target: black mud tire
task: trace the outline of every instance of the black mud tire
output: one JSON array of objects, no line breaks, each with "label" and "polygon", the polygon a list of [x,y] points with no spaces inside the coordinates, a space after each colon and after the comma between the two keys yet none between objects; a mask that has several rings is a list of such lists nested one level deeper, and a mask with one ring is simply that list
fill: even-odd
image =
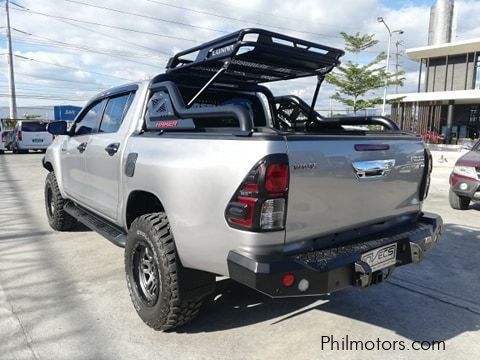
[{"label": "black mud tire", "polygon": [[0,155],[3,155],[5,151],[4,150],[0,150]]},{"label": "black mud tire", "polygon": [[72,229],[76,225],[77,221],[64,210],[64,206],[66,201],[61,195],[54,172],[50,172],[47,176],[45,182],[44,197],[45,195],[45,207],[49,224],[55,231],[67,231]]},{"label": "black mud tire", "polygon": [[[167,217],[164,213],[152,213],[138,217],[132,224],[128,233],[125,251],[125,265],[126,279],[132,302],[139,316],[146,324],[154,329],[163,331],[175,329],[189,322],[197,316],[203,297],[197,297],[187,300],[181,300],[179,292],[179,273],[184,270],[177,255],[173,237]],[[150,292],[143,287],[137,258],[144,253],[147,248],[151,258],[141,258],[148,262],[147,266],[154,265],[153,275],[156,271],[157,281],[156,291]]]},{"label": "black mud tire", "polygon": [[460,196],[450,189],[449,192],[449,201],[450,205],[453,209],[460,210],[465,210],[469,208],[470,200],[468,197]]}]

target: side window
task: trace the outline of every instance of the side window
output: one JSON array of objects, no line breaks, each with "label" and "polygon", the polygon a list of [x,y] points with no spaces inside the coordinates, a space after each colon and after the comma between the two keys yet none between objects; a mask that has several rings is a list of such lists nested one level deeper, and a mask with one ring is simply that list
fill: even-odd
[{"label": "side window", "polygon": [[105,101],[104,99],[98,103],[92,106],[79,120],[75,122],[74,127],[74,135],[87,135],[92,133],[96,131],[104,105]]},{"label": "side window", "polygon": [[128,94],[121,95],[109,99],[104,112],[100,126],[99,131],[101,133],[114,133],[119,129],[122,122],[123,118],[129,107],[133,98],[133,92]]}]

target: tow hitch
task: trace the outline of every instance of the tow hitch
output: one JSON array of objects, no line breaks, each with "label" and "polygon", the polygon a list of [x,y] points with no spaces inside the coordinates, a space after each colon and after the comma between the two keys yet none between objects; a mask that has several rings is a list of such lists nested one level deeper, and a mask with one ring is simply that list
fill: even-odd
[{"label": "tow hitch", "polygon": [[[372,268],[366,261],[360,260],[354,263],[355,272],[354,279],[354,285],[358,287],[365,288],[382,282],[388,279],[392,274],[395,268],[395,264],[375,271]],[[408,242],[400,246],[400,253],[396,260],[397,264],[418,263],[422,260],[424,252],[422,246],[414,242]],[[423,239],[424,246],[428,248],[432,245],[433,241],[432,236],[428,236]],[[408,253],[409,257],[405,258],[401,253]],[[405,247],[408,243],[409,251]]]},{"label": "tow hitch", "polygon": [[372,271],[370,265],[365,262],[360,260],[355,263],[355,276],[354,285],[357,287],[366,288],[372,285],[378,284],[382,282],[387,280],[392,274],[395,268],[394,266],[375,271]]}]

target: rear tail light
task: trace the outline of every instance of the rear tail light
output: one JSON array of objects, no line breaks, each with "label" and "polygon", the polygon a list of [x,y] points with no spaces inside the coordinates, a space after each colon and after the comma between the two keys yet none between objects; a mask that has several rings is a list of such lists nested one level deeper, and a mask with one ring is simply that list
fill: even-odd
[{"label": "rear tail light", "polygon": [[420,184],[419,193],[419,200],[422,201],[428,196],[428,194],[431,178],[431,174],[433,167],[433,163],[432,156],[430,152],[427,148],[425,148],[424,153],[425,164],[424,168],[424,172],[422,180]]},{"label": "rear tail light", "polygon": [[276,163],[268,165],[266,172],[265,179],[265,188],[267,192],[271,194],[278,193],[284,193],[287,191],[288,181],[288,164],[281,164]]},{"label": "rear tail light", "polygon": [[18,140],[21,141],[22,141],[22,131],[18,131],[17,136]]},{"label": "rear tail light", "polygon": [[288,157],[284,154],[274,154],[266,157],[259,161],[247,175],[239,187],[226,208],[225,215],[227,221],[230,226],[240,229],[259,232],[264,231],[268,231],[283,230],[285,226],[289,176]]},{"label": "rear tail light", "polygon": [[295,281],[295,276],[291,273],[287,273],[282,276],[282,283],[284,287],[289,287],[293,285]]}]

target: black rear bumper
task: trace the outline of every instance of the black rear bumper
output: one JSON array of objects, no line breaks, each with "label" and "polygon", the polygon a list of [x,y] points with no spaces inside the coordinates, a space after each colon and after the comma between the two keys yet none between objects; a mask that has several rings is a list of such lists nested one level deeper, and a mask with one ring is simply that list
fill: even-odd
[{"label": "black rear bumper", "polygon": [[[272,297],[304,296],[325,294],[351,286],[366,287],[384,280],[395,267],[418,262],[422,259],[423,254],[431,249],[439,240],[443,223],[441,217],[435,214],[424,213],[416,222],[389,230],[349,244],[333,248],[318,250],[292,255],[284,255],[258,256],[241,254],[234,251],[229,252],[228,265],[230,278]],[[393,243],[397,244],[396,264],[386,269],[372,271],[369,265],[360,260],[363,253]],[[291,274],[295,278],[293,285],[287,287],[282,284],[282,279],[285,274]],[[301,280],[306,280],[308,285],[305,291],[305,281],[302,282],[303,291],[299,290]]]}]

